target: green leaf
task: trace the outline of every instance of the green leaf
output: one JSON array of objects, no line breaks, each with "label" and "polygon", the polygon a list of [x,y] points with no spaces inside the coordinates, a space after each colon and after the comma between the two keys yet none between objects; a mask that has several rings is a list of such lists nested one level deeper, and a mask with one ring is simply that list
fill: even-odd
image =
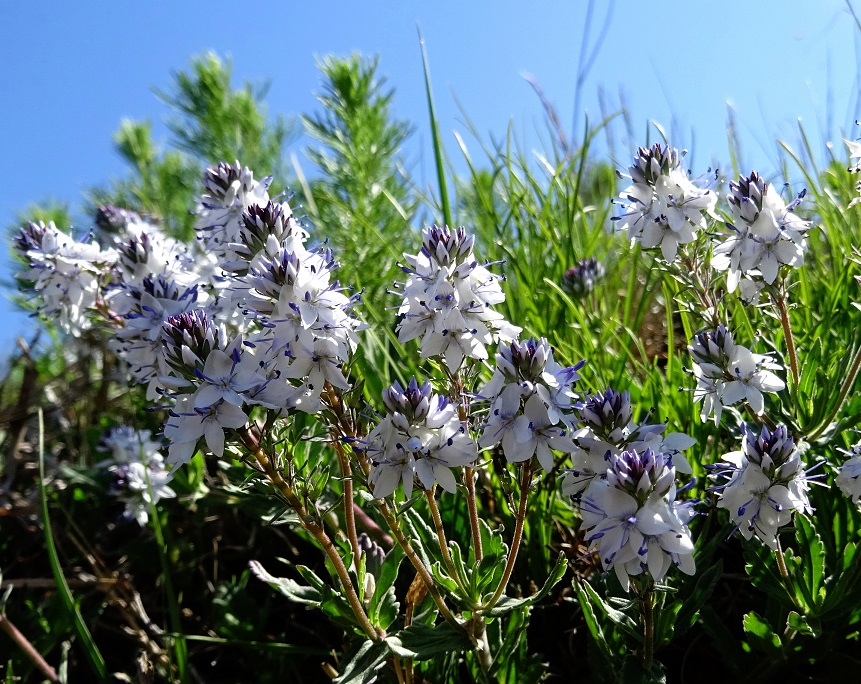
[{"label": "green leaf", "polygon": [[343,626],[355,627],[356,621],[355,614],[344,596],[337,590],[327,584],[305,565],[295,565],[297,572],[314,588],[320,593],[321,598],[319,606],[321,610]]},{"label": "green leaf", "polygon": [[668,600],[669,597],[665,594],[663,605],[655,609],[656,616],[655,623],[655,641],[656,647],[661,647],[671,642],[675,634],[678,623],[678,615],[683,607],[683,601],[679,600]]},{"label": "green leaf", "polygon": [[333,680],[333,684],[371,684],[377,680],[377,673],[385,664],[389,654],[389,649],[386,641],[374,642],[366,639],[349,658],[342,668],[340,676]]},{"label": "green leaf", "polygon": [[397,616],[399,605],[395,598],[394,583],[397,577],[399,567],[404,557],[404,553],[401,546],[397,545],[387,553],[380,568],[375,587],[374,593],[369,604],[368,615],[370,620],[377,626],[386,630]]},{"label": "green leaf", "polygon": [[507,665],[518,648],[526,643],[526,634],[529,623],[529,615],[531,610],[530,606],[524,606],[510,612],[505,624],[505,635],[501,644],[493,650],[493,664],[488,673],[490,677],[494,676],[502,666]]},{"label": "green leaf", "polygon": [[421,50],[429,115],[437,177],[440,195],[440,202],[445,225],[454,228],[451,206],[449,201],[443,154],[443,147],[434,105],[430,75],[429,64],[424,39],[419,29],[419,39]]},{"label": "green leaf", "polygon": [[755,612],[750,612],[745,615],[743,621],[743,627],[746,634],[748,635],[751,646],[758,650],[768,653],[775,654],[779,652],[781,648],[781,642],[780,638],[772,629],[764,619]]},{"label": "green leaf", "polygon": [[589,582],[582,582],[583,587],[593,605],[606,617],[618,626],[630,636],[642,642],[643,636],[636,621],[630,616],[623,611],[614,608],[598,594]]},{"label": "green leaf", "polygon": [[810,520],[800,514],[795,516],[795,531],[800,555],[802,560],[800,573],[793,573],[793,582],[804,600],[807,613],[816,614],[821,607],[825,597],[825,589],[822,585],[825,572],[825,555],[824,546],[820,537]]},{"label": "green leaf", "polygon": [[682,636],[696,622],[700,609],[709,599],[722,575],[723,565],[723,560],[721,559],[700,574],[690,596],[684,602],[676,617],[674,628],[676,636]]},{"label": "green leaf", "polygon": [[567,569],[567,559],[564,553],[560,552],[556,563],[546,581],[539,591],[528,597],[516,599],[504,596],[498,601],[496,605],[484,614],[490,617],[499,617],[505,615],[515,609],[520,607],[533,605],[548,595],[551,590],[563,577]]},{"label": "green leaf", "polygon": [[821,625],[818,620],[806,618],[795,611],[790,611],[787,617],[787,627],[791,628],[804,635],[816,638],[821,634]]},{"label": "green leaf", "polygon": [[574,585],[578,601],[583,611],[584,619],[595,644],[605,663],[605,668],[609,671],[613,671],[614,655],[610,648],[599,619],[595,612],[595,605],[591,598],[591,594],[584,588],[587,582],[583,581],[575,580]]},{"label": "green leaf", "polygon": [[398,656],[418,660],[427,660],[431,658],[453,652],[463,652],[472,650],[473,646],[465,632],[456,628],[447,622],[436,625],[429,625],[421,623],[416,623],[385,639],[391,650]]},{"label": "green leaf", "polygon": [[268,573],[258,561],[253,560],[248,563],[252,572],[260,580],[267,583],[274,589],[294,602],[317,607],[322,603],[323,597],[318,589],[310,586],[302,585],[290,578],[276,577]]},{"label": "green leaf", "polygon": [[39,474],[41,509],[44,532],[45,545],[51,569],[58,591],[67,614],[71,617],[75,630],[92,668],[100,681],[104,681],[107,676],[105,661],[93,639],[73,598],[61,566],[54,541],[48,508],[48,504],[45,483],[44,460],[44,432],[43,415],[40,407],[38,413],[39,435]]},{"label": "green leaf", "polygon": [[625,658],[619,674],[619,684],[664,684],[666,681],[666,674],[663,665],[657,661],[653,661],[648,668],[644,667],[640,657],[636,655],[630,655]]}]

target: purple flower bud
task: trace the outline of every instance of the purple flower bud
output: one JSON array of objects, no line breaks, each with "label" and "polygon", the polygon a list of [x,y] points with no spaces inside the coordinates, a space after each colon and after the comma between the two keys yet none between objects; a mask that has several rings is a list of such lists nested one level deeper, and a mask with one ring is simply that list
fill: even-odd
[{"label": "purple flower bud", "polygon": [[734,209],[736,214],[746,223],[753,224],[756,220],[763,207],[763,199],[770,187],[755,170],[748,176],[740,176],[738,182],[729,182],[730,193],[727,195],[727,199]]},{"label": "purple flower bud", "polygon": [[211,351],[220,347],[220,335],[214,324],[208,318],[206,313],[202,308],[169,317],[162,327],[162,341],[165,359],[172,369],[187,379],[197,379],[197,371],[202,371],[207,357]]},{"label": "purple flower bud", "polygon": [[48,225],[41,221],[37,222],[30,222],[21,228],[18,233],[14,238],[14,246],[20,257],[28,262],[27,252],[31,250],[41,250],[42,246],[43,238],[47,232],[56,232],[56,228],[52,224]]},{"label": "purple flower bud", "polygon": [[653,185],[660,175],[666,175],[680,164],[680,157],[684,155],[684,150],[680,155],[677,149],[656,143],[650,148],[640,147],[634,162],[629,168],[630,175],[634,183],[641,183]]},{"label": "purple flower bud", "polygon": [[383,401],[390,414],[399,413],[405,416],[409,422],[415,422],[423,420],[430,410],[430,401],[433,393],[431,383],[427,380],[420,386],[414,376],[405,390],[396,380],[392,386],[384,390],[382,394]]},{"label": "purple flower bud", "polygon": [[423,231],[423,242],[422,251],[441,266],[446,266],[463,263],[471,257],[474,243],[474,236],[467,233],[465,227],[461,226],[453,230],[446,226],[435,225]]},{"label": "purple flower bud", "polygon": [[591,292],[594,288],[596,281],[602,278],[605,272],[603,265],[594,256],[580,261],[575,266],[567,270],[563,276],[563,285],[570,293],[576,296],[581,296]]},{"label": "purple flower bud", "polygon": [[632,419],[632,412],[629,392],[625,391],[621,393],[609,388],[604,392],[587,397],[578,407],[582,422],[593,430],[599,437],[611,439],[610,435],[616,430],[621,430],[628,426]]},{"label": "purple flower bud", "polygon": [[731,332],[723,325],[719,325],[714,331],[702,331],[694,335],[689,351],[695,363],[702,365],[711,364],[724,371],[728,368],[735,346]]}]

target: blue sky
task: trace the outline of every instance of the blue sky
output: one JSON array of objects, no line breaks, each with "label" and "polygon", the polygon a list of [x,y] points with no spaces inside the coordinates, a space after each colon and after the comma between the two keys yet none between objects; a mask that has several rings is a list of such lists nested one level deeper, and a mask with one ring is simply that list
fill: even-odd
[{"label": "blue sky", "polygon": [[[359,51],[380,57],[380,69],[395,89],[394,114],[417,125],[406,152],[418,179],[430,180],[432,167],[417,29],[419,23],[426,41],[443,137],[453,158],[458,158],[452,130],[465,130],[455,97],[479,131],[503,135],[510,122],[528,145],[537,145],[542,106],[521,74],[532,74],[570,129],[574,117],[575,92],[588,6],[586,2],[421,2],[390,0],[361,3],[336,0],[330,2],[190,3],[1,3],[0,13],[0,123],[6,155],[1,173],[7,191],[0,195],[0,224],[11,225],[26,204],[51,198],[75,205],[84,189],[126,172],[110,141],[122,118],[151,119],[157,140],[166,144],[165,108],[151,90],[170,87],[171,72],[186,66],[191,56],[210,49],[233,60],[235,81],[271,82],[266,102],[270,113],[296,114],[315,110],[319,81],[315,57]],[[727,104],[732,106],[741,132],[744,167],[768,172],[777,156],[776,137],[795,144],[799,117],[814,141],[833,141],[839,158],[845,158],[840,137],[857,135],[851,123],[859,116],[859,32],[844,0],[733,3],[619,0],[595,3],[585,52],[589,55],[612,4],[606,33],[582,86],[576,120],[601,118],[597,95],[600,86],[614,108],[623,98],[644,143],[649,120],[659,121],[671,134],[671,143],[691,150],[690,165],[696,172],[728,159],[726,136]],[[28,334],[34,326],[4,298],[0,302],[0,359],[8,355],[16,336]],[[9,265],[3,259],[0,279],[9,280]],[[294,147],[299,154],[308,141],[300,139]]]}]

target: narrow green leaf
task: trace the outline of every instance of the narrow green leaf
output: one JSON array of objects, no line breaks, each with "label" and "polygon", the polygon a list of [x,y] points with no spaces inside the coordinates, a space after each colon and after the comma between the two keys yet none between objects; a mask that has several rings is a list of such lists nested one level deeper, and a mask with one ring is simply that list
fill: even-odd
[{"label": "narrow green leaf", "polygon": [[40,407],[38,414],[39,436],[39,471],[41,510],[44,529],[45,543],[51,569],[60,596],[65,609],[71,618],[76,632],[89,662],[99,680],[104,681],[107,675],[104,659],[93,639],[73,598],[65,578],[59,559],[54,541],[50,520],[45,482],[44,459],[44,433],[43,414]]},{"label": "narrow green leaf", "polygon": [[401,631],[384,639],[391,649],[397,656],[419,660],[427,660],[447,653],[468,651],[473,648],[472,643],[463,631],[457,629],[447,622],[436,625],[429,625],[421,623],[416,623]]},{"label": "narrow green leaf", "polygon": [[302,585],[290,578],[276,577],[267,572],[258,561],[253,560],[248,563],[252,572],[260,580],[267,583],[274,589],[294,602],[312,606],[319,607],[322,601],[322,597],[319,590],[313,587]]},{"label": "narrow green leaf", "polygon": [[755,612],[750,612],[745,615],[743,621],[743,627],[745,632],[748,636],[752,647],[764,652],[775,653],[781,649],[781,642],[780,638],[772,629],[764,619]]},{"label": "narrow green leaf", "polygon": [[389,649],[386,641],[375,642],[365,639],[343,666],[340,676],[333,680],[333,684],[371,684],[376,681],[379,670],[384,666],[389,654]]},{"label": "narrow green leaf", "polygon": [[563,577],[567,569],[567,559],[564,553],[560,552],[556,563],[546,581],[539,591],[528,597],[517,599],[503,596],[493,608],[485,613],[488,617],[499,617],[508,613],[517,608],[533,605],[548,595],[551,590]]},{"label": "narrow green leaf", "polygon": [[607,671],[611,671],[614,659],[614,655],[611,650],[602,628],[601,623],[595,611],[595,605],[591,599],[591,594],[583,587],[588,583],[580,581],[575,581],[574,586],[577,593],[577,598],[583,612],[584,618],[592,638],[604,660]]},{"label": "narrow green leaf", "polygon": [[424,40],[419,27],[418,32],[422,58],[432,138],[438,183],[439,187],[441,208],[445,225],[454,227],[447,186],[443,154],[443,147],[440,135],[437,117],[435,111],[430,75],[429,64]]}]

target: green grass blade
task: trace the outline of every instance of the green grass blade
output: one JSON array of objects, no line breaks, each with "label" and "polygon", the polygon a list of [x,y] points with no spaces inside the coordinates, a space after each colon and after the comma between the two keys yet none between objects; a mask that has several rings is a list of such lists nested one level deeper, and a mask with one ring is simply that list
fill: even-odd
[{"label": "green grass blade", "polygon": [[427,98],[435,161],[440,195],[440,202],[444,223],[450,227],[454,226],[453,222],[445,172],[443,154],[443,148],[436,116],[431,84],[429,66],[426,49],[423,37],[419,28],[418,32],[423,64]]},{"label": "green grass blade", "polygon": [[107,677],[105,662],[86,625],[79,610],[74,601],[62,570],[55,545],[48,510],[47,494],[45,488],[44,459],[44,434],[43,415],[40,408],[38,415],[39,433],[39,468],[41,511],[45,534],[45,543],[51,569],[60,596],[65,608],[71,617],[74,627],[88,660],[100,681],[105,681]]}]

